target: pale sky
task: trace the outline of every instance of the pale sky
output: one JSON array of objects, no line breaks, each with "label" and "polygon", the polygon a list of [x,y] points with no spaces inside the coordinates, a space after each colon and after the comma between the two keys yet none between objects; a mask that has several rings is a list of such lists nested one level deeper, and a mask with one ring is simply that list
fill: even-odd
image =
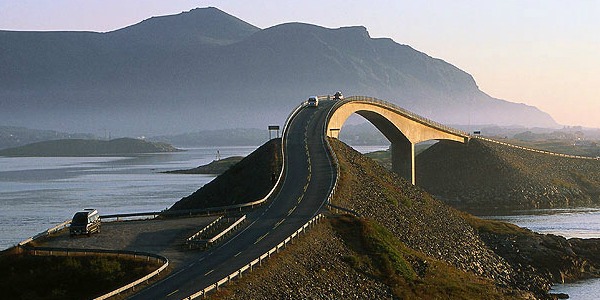
[{"label": "pale sky", "polygon": [[355,25],[366,26],[372,37],[390,37],[399,43],[409,45],[434,57],[443,59],[473,75],[480,89],[494,97],[536,106],[552,115],[559,123],[567,125],[580,125],[600,128],[600,7],[600,0],[442,0],[432,1],[374,0],[368,1],[336,0],[279,0],[275,1],[237,0],[205,0],[0,0],[0,30],[45,30],[110,31],[139,22],[152,16],[173,14],[199,7],[213,6],[261,28],[288,22],[305,22],[332,28]]}]

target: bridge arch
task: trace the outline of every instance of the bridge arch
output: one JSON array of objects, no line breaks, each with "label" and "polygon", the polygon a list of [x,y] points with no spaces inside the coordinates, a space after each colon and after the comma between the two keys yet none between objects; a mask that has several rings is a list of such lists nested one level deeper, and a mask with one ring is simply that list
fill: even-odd
[{"label": "bridge arch", "polygon": [[415,153],[414,148],[415,144],[429,140],[449,140],[463,143],[467,143],[469,139],[468,134],[424,118],[386,101],[368,97],[354,96],[338,102],[330,109],[326,123],[326,133],[328,137],[338,138],[341,129],[349,116],[355,113],[362,116],[375,126],[391,142],[392,170],[401,176],[415,184]]}]

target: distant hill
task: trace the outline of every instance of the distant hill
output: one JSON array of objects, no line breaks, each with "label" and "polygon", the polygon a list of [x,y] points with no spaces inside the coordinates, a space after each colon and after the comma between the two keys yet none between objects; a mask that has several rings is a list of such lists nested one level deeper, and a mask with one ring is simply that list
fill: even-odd
[{"label": "distant hill", "polygon": [[0,150],[0,156],[31,156],[35,157],[39,156],[44,157],[85,156],[123,155],[147,153],[172,152],[180,151],[170,145],[162,143],[154,143],[136,139],[126,138],[121,138],[108,141],[98,140],[71,139],[47,141],[34,143],[19,147]]},{"label": "distant hill", "polygon": [[0,126],[0,149],[16,147],[36,142],[61,139],[93,139],[96,137],[92,134],[78,133],[68,133],[50,130],[43,130],[31,129],[23,127],[5,126]]},{"label": "distant hill", "polygon": [[32,32],[0,31],[0,118],[5,124],[41,128],[69,128],[92,132],[98,128],[108,128],[116,135],[155,135],[223,128],[265,128],[272,123],[282,125],[289,112],[310,94],[331,94],[340,89],[347,95],[367,95],[389,100],[403,107],[443,123],[460,124],[490,124],[553,127],[558,126],[550,116],[534,107],[493,98],[480,91],[471,75],[446,62],[389,39],[371,38],[364,26],[330,29],[308,24],[292,23],[260,29],[215,8],[202,8],[171,16],[156,17],[122,29],[106,33],[84,32]]}]

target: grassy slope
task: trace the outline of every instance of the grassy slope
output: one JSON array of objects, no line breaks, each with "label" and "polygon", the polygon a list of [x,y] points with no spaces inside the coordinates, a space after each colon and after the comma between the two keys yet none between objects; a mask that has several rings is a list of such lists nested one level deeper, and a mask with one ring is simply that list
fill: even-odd
[{"label": "grassy slope", "polygon": [[467,146],[450,142],[440,142],[417,157],[417,184],[434,194],[442,196],[446,201],[465,208],[487,207],[510,208],[543,208],[577,206],[588,206],[600,204],[600,161],[566,158],[537,153],[477,140],[472,140]]},{"label": "grassy slope", "polygon": [[272,180],[272,175],[279,176],[281,165],[281,139],[273,139],[257,149],[245,158],[209,183],[205,185],[189,196],[182,199],[173,205],[170,210],[198,209],[211,207],[215,207],[238,204],[250,202],[258,200],[262,198],[269,192],[273,185]]}]

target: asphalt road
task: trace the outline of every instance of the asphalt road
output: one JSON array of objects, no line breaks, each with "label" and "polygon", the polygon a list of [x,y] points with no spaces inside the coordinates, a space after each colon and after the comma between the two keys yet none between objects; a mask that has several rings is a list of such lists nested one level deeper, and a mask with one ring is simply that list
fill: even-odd
[{"label": "asphalt road", "polygon": [[211,285],[242,267],[277,245],[301,227],[322,209],[333,183],[335,172],[325,145],[323,125],[328,111],[334,101],[320,101],[319,107],[305,107],[293,118],[286,134],[286,176],[279,193],[267,204],[247,215],[246,227],[219,246],[198,257],[198,259],[178,268],[168,277],[142,290],[130,299],[183,299]]}]

